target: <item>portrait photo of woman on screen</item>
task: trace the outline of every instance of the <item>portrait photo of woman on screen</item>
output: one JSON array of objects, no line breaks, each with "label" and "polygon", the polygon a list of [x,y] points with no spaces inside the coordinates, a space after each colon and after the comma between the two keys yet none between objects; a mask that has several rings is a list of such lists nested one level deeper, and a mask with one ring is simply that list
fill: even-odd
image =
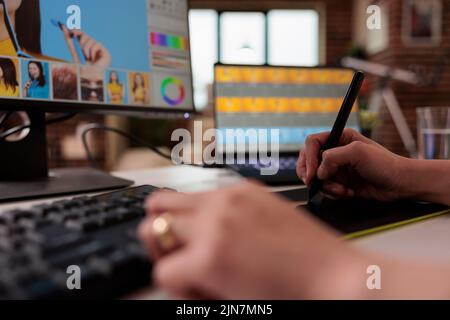
[{"label": "portrait photo of woman on screen", "polygon": [[149,78],[148,74],[140,73],[130,73],[130,99],[132,104],[144,105],[148,105],[150,101],[149,88]]},{"label": "portrait photo of woman on screen", "polygon": [[13,59],[5,58],[0,58],[0,97],[18,97],[20,92],[19,93],[18,72],[17,74],[18,66],[18,61]]},{"label": "portrait photo of woman on screen", "polygon": [[113,70],[109,71],[107,89],[108,102],[115,104],[121,104],[126,103],[126,93],[125,86],[122,80],[127,77],[124,74],[124,73]]},{"label": "portrait photo of woman on screen", "polygon": [[43,99],[48,99],[50,96],[50,89],[48,76],[49,74],[49,67],[48,63],[41,62],[37,61],[32,61],[22,60],[22,77],[23,87],[22,94],[24,98]]},{"label": "portrait photo of woman on screen", "polygon": [[[48,56],[42,51],[41,34],[42,27],[41,14],[41,0],[4,0],[0,4],[0,55],[7,56],[17,56],[41,60],[60,61],[66,60],[59,57]],[[103,68],[107,68],[111,62],[111,56],[108,50],[104,46],[81,30],[69,30],[63,23],[56,22],[56,27],[59,28],[72,58],[69,62],[80,63],[81,60],[86,60],[86,63]],[[75,47],[75,42],[79,43],[80,49],[79,53]],[[10,29],[15,32],[15,38],[8,30]],[[10,18],[5,20],[5,13]],[[4,11],[6,6],[7,12]],[[8,19],[11,23],[7,23]]]}]

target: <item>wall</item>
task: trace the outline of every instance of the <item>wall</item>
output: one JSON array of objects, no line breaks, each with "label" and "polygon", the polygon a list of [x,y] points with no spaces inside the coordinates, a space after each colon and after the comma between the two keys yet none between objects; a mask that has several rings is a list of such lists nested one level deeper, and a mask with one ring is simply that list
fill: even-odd
[{"label": "wall", "polygon": [[[77,127],[83,123],[104,123],[104,116],[85,114],[80,114],[74,118],[64,122],[47,127],[47,138],[49,161],[49,168],[77,167],[90,166],[83,149],[82,148],[80,136],[77,136]],[[96,159],[102,168],[106,168],[106,152],[108,145],[107,139],[105,139],[105,134],[100,132],[93,132],[89,142],[90,146],[96,154]],[[64,147],[70,149],[70,153],[74,153],[80,155],[75,157],[65,157],[63,149]],[[71,143],[68,143],[67,139],[71,139]]]},{"label": "wall", "polygon": [[[442,58],[445,52],[450,52],[450,0],[443,0],[443,36],[440,44],[433,47],[407,46],[402,41],[403,0],[387,0],[389,16],[389,45],[388,49],[369,57],[371,61],[377,62],[401,68],[415,70],[414,66],[421,65],[426,73],[431,73]],[[450,105],[450,95],[447,93],[450,85],[450,65],[444,69],[443,78],[437,83],[431,86],[418,87],[395,82],[392,86],[398,99],[409,124],[416,138],[417,136],[416,116],[415,111],[416,107],[429,106],[445,106]],[[387,109],[384,107],[381,113],[381,118],[383,123],[375,132],[374,138],[391,150],[402,155],[408,155],[402,143],[399,135]],[[366,13],[355,9],[355,14],[363,15]],[[363,30],[366,26],[360,25],[354,27]],[[355,0],[355,7],[358,5],[361,0]],[[356,37],[356,39],[361,39],[361,32]]]},{"label": "wall", "polygon": [[352,1],[346,0],[336,1],[328,0],[323,2],[326,9],[326,58],[327,56],[326,64],[332,64],[337,63],[348,51],[352,44],[352,22],[353,10]]}]

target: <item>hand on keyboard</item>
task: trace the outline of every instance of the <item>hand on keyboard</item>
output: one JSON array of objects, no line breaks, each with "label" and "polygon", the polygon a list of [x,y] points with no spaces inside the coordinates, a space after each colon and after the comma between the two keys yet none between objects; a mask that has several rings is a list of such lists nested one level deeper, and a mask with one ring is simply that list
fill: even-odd
[{"label": "hand on keyboard", "polygon": [[252,183],[246,183],[213,192],[190,195],[184,195],[177,193],[157,193],[150,198],[147,208],[153,215],[140,226],[139,233],[142,240],[153,253],[152,248],[158,247],[158,241],[153,232],[153,221],[159,214],[168,213],[173,217],[173,229],[182,245],[173,252],[155,261],[154,274],[155,282],[173,294],[188,298],[211,297],[222,299],[290,299],[312,298],[315,293],[311,291],[317,279],[327,271],[337,251],[343,253],[338,257],[351,264],[352,259],[347,259],[350,250],[340,242],[334,233],[304,212],[299,213],[292,204],[270,193],[264,188]]}]

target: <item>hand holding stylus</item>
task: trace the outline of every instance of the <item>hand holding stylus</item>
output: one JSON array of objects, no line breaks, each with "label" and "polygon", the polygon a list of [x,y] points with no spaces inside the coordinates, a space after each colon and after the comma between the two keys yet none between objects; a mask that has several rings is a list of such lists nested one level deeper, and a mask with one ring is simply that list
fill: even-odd
[{"label": "hand holding stylus", "polygon": [[[63,31],[66,42],[73,60],[73,62],[80,64],[84,59],[88,63],[96,66],[102,68],[107,68],[111,63],[111,56],[107,49],[102,45],[89,36],[85,33],[79,30],[69,30],[66,26],[62,25],[61,30]],[[78,52],[73,40],[74,36],[79,44],[81,51],[82,52]]]},{"label": "hand holding stylus", "polygon": [[[363,72],[358,71],[354,74],[353,78],[333,126],[332,130],[324,144],[321,145],[321,151],[326,151],[334,148],[338,146],[340,140],[346,125],[363,83],[365,76]],[[309,187],[309,204],[319,204],[321,199],[319,193],[323,186],[323,181],[316,176],[315,175]]]},{"label": "hand holding stylus", "polygon": [[326,151],[321,156],[322,160],[319,164],[319,159],[322,147],[330,136],[328,132],[312,135],[308,137],[305,147],[301,152],[297,168],[298,175],[307,185],[311,185],[314,176],[323,181],[322,191],[327,195],[334,198],[351,198],[355,196],[384,201],[389,201],[409,196],[408,186],[405,178],[408,174],[407,169],[409,160],[390,152],[380,145],[351,129],[346,129],[343,133],[337,147]]}]

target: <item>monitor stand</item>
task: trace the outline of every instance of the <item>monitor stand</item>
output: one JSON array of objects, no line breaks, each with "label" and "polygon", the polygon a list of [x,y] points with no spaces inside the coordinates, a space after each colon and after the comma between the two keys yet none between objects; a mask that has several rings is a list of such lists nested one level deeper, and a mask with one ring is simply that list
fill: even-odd
[{"label": "monitor stand", "polygon": [[0,141],[0,203],[5,202],[17,201],[60,196],[73,195],[82,193],[97,192],[122,188],[130,186],[133,182],[112,176],[102,171],[90,168],[56,169],[49,172],[48,165],[45,113],[41,112],[27,112],[30,119],[31,130],[23,140],[15,142]]}]

